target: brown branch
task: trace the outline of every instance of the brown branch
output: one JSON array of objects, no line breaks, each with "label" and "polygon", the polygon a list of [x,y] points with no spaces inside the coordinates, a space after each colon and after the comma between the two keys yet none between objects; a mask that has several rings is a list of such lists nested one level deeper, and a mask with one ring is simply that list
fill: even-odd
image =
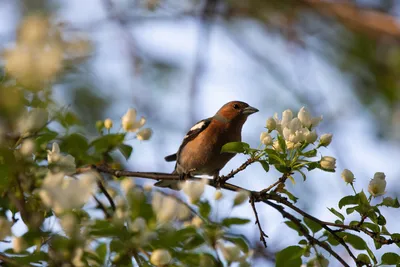
[{"label": "brown branch", "polygon": [[298,227],[300,231],[307,239],[311,245],[316,244],[323,248],[333,256],[344,266],[350,267],[349,266],[344,259],[339,256],[335,251],[333,251],[329,245],[316,239],[310,235],[308,233],[307,229],[301,224],[300,220],[291,214],[285,211],[283,207],[268,200],[262,201],[282,214],[282,216],[288,219],[294,223]]},{"label": "brown branch", "polygon": [[236,169],[231,171],[231,172],[224,176],[220,176],[219,178],[222,183],[224,183],[235,175],[241,171],[242,171],[248,167],[248,166],[257,161],[257,159],[255,158],[250,158],[245,162],[240,166],[240,167]]},{"label": "brown branch", "polygon": [[116,207],[114,202],[112,198],[107,191],[103,184],[101,180],[98,180],[97,183],[98,186],[101,191],[106,197],[110,204],[114,212],[116,209]]},{"label": "brown branch", "polygon": [[256,219],[255,224],[257,224],[259,229],[260,235],[260,240],[263,244],[265,248],[267,248],[267,244],[265,238],[266,236],[268,239],[268,235],[266,235],[261,226],[261,224],[259,220],[258,214],[255,206],[255,202],[253,197],[250,197],[250,202]]},{"label": "brown branch", "polygon": [[107,210],[107,209],[101,201],[94,195],[93,196],[93,197],[96,202],[98,206],[103,212],[106,218],[108,219],[112,217]]},{"label": "brown branch", "polygon": [[395,17],[379,11],[360,7],[348,2],[345,3],[332,1],[310,0],[300,0],[305,4],[325,16],[335,17],[350,28],[364,33],[372,37],[383,35],[388,35],[396,38],[400,38],[400,26]]},{"label": "brown branch", "polygon": [[[267,188],[260,191],[251,191],[241,187],[228,183],[221,184],[220,187],[230,191],[238,191],[243,190],[249,192],[252,197],[252,205],[256,202],[260,201],[270,206],[275,205],[274,208],[279,210],[284,209],[282,206],[272,203],[270,199],[284,205],[295,211],[301,215],[314,221],[321,225],[321,227],[331,234],[346,250],[358,266],[360,263],[351,251],[349,247],[341,237],[337,235],[335,230],[332,230],[329,226],[361,232],[361,231],[382,244],[391,244],[400,242],[400,240],[394,239],[387,239],[373,232],[371,232],[364,228],[350,225],[338,224],[322,221],[307,213],[295,206],[284,197],[281,196],[275,192],[267,193],[269,191],[275,186],[286,181],[288,175],[283,175],[280,179]],[[79,169],[78,173],[92,170],[113,175],[117,177],[131,177],[146,178],[156,180],[178,180],[180,179],[179,175],[155,172],[136,172],[116,170],[103,165],[99,166],[92,165],[88,167]],[[220,176],[220,178],[230,178],[234,175],[243,170],[249,165],[257,160],[253,159],[250,159],[237,169],[225,176]],[[312,244],[317,244],[333,254],[332,251],[328,245],[312,237],[311,238]],[[255,206],[253,209],[260,232],[263,237],[266,236],[261,227]],[[300,223],[296,217],[284,211],[280,213],[285,216],[283,217],[294,219],[297,221],[296,225]],[[209,185],[216,188],[219,186],[216,181],[209,179]],[[189,176],[187,179],[200,181],[202,178]],[[311,236],[304,235],[308,238]],[[261,237],[260,240],[264,243]],[[337,259],[343,263],[342,260]]]},{"label": "brown branch", "polygon": [[258,193],[259,192],[255,192],[257,198],[258,196],[258,200],[263,202],[265,203],[270,199],[277,201],[277,202],[285,205],[294,210],[300,214],[304,217],[306,217],[316,222],[321,225],[321,227],[325,229],[327,231],[345,248],[352,259],[357,263],[359,263],[357,259],[343,239],[337,235],[335,231],[334,231],[321,221],[313,216],[303,211],[288,201],[287,200],[287,199],[282,197],[277,194],[271,194],[259,195],[257,196]]}]

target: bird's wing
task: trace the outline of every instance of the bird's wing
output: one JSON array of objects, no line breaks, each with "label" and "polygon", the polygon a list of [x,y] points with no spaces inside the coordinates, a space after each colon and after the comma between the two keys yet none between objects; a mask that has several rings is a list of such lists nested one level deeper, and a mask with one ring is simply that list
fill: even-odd
[{"label": "bird's wing", "polygon": [[188,131],[183,140],[182,143],[179,148],[177,153],[170,155],[166,156],[165,159],[167,161],[176,161],[180,152],[185,145],[192,140],[197,136],[209,126],[212,120],[212,118],[208,118],[198,122]]}]

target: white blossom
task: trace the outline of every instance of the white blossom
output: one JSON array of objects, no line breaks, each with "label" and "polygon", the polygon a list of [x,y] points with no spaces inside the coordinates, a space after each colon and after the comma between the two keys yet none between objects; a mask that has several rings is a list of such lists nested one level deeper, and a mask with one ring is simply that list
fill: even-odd
[{"label": "white blossom", "polygon": [[52,164],[56,164],[61,167],[63,172],[68,175],[68,174],[72,174],[76,172],[76,169],[75,158],[70,155],[65,155],[65,156],[60,154],[60,150],[59,146],[55,141],[52,145],[52,150],[47,150],[47,154],[48,163]]},{"label": "white blossom", "polygon": [[125,195],[127,195],[135,186],[135,184],[134,179],[130,178],[124,178],[121,182],[120,184],[121,188]]},{"label": "white blossom", "polygon": [[354,175],[350,170],[346,169],[344,169],[341,174],[341,176],[346,183],[353,183],[354,179]]},{"label": "white blossom", "polygon": [[185,194],[189,197],[189,199],[192,204],[197,202],[201,197],[204,192],[205,185],[208,183],[208,179],[203,179],[199,182],[191,181],[186,181],[180,184],[181,188]]},{"label": "white blossom", "polygon": [[165,223],[170,221],[176,217],[177,216],[178,208],[177,202],[174,198],[169,196],[165,196],[158,192],[155,192],[152,199],[152,207],[156,215],[158,220],[162,223]]},{"label": "white blossom", "polygon": [[368,191],[371,195],[375,197],[385,194],[386,182],[385,178],[385,174],[382,172],[377,172],[374,174],[374,178],[372,179],[371,180],[368,187]]},{"label": "white blossom", "polygon": [[234,262],[239,260],[241,255],[241,250],[235,245],[224,246],[221,242],[218,245],[223,255],[225,260],[229,262]]},{"label": "white blossom", "polygon": [[44,204],[53,209],[57,213],[61,213],[65,211],[80,207],[85,204],[92,195],[95,189],[96,179],[96,174],[92,172],[89,172],[79,175],[79,179],[75,179],[71,177],[65,176],[64,172],[53,173],[49,171],[43,182],[41,189],[39,190],[39,194]]},{"label": "white blossom", "polygon": [[336,167],[336,159],[334,157],[328,156],[323,156],[320,162],[321,167],[324,169],[330,170],[334,170]]},{"label": "white blossom", "polygon": [[61,226],[66,234],[71,237],[76,233],[77,225],[77,220],[75,216],[75,215],[69,213],[62,216],[60,222]]},{"label": "white blossom", "polygon": [[260,136],[260,140],[262,144],[263,143],[266,146],[271,145],[273,141],[271,136],[270,134],[266,132],[262,132]]},{"label": "white blossom", "polygon": [[271,117],[267,119],[266,124],[266,128],[270,131],[272,131],[276,129],[276,124],[277,126],[276,120],[273,118]]},{"label": "white blossom", "polygon": [[9,222],[6,218],[2,217],[0,217],[0,240],[4,240],[7,237],[11,235],[11,222]]},{"label": "white blossom", "polygon": [[45,126],[48,121],[48,112],[44,109],[38,108],[34,108],[36,109],[32,109],[28,112],[24,112],[18,120],[17,123],[17,130],[22,136],[26,136],[39,130]]},{"label": "white blossom", "polygon": [[137,114],[136,110],[132,108],[130,108],[122,118],[122,126],[125,131],[134,132],[138,131],[145,123],[146,121],[144,117],[141,117],[138,121],[136,120]]},{"label": "white blossom", "polygon": [[334,135],[330,134],[323,134],[320,138],[320,144],[321,146],[325,146],[325,147],[329,145],[330,144],[332,140],[332,136]]},{"label": "white blossom", "polygon": [[303,107],[299,110],[298,114],[298,118],[304,126],[308,128],[310,127],[312,123],[311,120],[311,116],[307,109],[304,107]]},{"label": "white blossom", "polygon": [[305,140],[306,142],[312,144],[310,143],[314,143],[317,140],[318,136],[315,130],[311,130],[313,131],[309,131],[305,133]]},{"label": "white blossom", "polygon": [[167,265],[171,260],[172,259],[170,253],[167,251],[169,250],[161,249],[156,249],[158,250],[154,250],[151,255],[150,260],[151,263],[157,266],[160,266]]},{"label": "white blossom", "polygon": [[248,191],[242,190],[240,191],[236,194],[236,195],[234,199],[234,206],[235,206],[239,205],[243,203],[247,200],[250,195],[250,193]]},{"label": "white blossom", "polygon": [[283,110],[281,124],[282,128],[283,128],[287,127],[289,123],[290,123],[293,118],[293,112],[289,109],[288,109],[284,111]]},{"label": "white blossom", "polygon": [[144,218],[140,217],[139,217],[134,220],[134,221],[130,226],[131,231],[141,233],[145,231],[146,229],[146,222]]},{"label": "white blossom", "polygon": [[189,208],[185,205],[181,204],[178,204],[177,211],[177,218],[180,220],[184,220],[188,218],[191,214],[191,212]]},{"label": "white blossom", "polygon": [[149,140],[152,135],[152,130],[149,128],[143,128],[145,129],[141,129],[136,135],[136,138],[139,140],[143,141],[144,140]]}]

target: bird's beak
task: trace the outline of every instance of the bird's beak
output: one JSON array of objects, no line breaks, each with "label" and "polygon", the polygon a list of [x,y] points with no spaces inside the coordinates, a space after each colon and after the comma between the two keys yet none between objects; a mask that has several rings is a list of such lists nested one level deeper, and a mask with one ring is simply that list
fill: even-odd
[{"label": "bird's beak", "polygon": [[248,115],[250,115],[259,111],[259,110],[253,107],[249,106],[245,108],[244,108],[242,113]]}]

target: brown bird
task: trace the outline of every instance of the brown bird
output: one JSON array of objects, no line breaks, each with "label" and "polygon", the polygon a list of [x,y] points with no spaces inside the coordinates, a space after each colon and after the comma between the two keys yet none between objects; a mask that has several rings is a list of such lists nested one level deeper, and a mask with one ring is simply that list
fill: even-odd
[{"label": "brown bird", "polygon": [[[196,123],[189,131],[184,138],[182,143],[176,153],[165,157],[165,161],[176,161],[175,169],[173,173],[181,175],[183,177],[186,175],[209,175],[217,179],[220,171],[226,164],[230,160],[237,154],[231,153],[221,153],[221,149],[224,144],[231,142],[237,142],[241,141],[241,135],[242,127],[249,115],[258,112],[258,109],[250,106],[247,103],[239,101],[232,101],[223,105],[213,117],[202,120]],[[161,187],[167,187],[178,190],[178,181],[162,180],[154,185]]]}]

